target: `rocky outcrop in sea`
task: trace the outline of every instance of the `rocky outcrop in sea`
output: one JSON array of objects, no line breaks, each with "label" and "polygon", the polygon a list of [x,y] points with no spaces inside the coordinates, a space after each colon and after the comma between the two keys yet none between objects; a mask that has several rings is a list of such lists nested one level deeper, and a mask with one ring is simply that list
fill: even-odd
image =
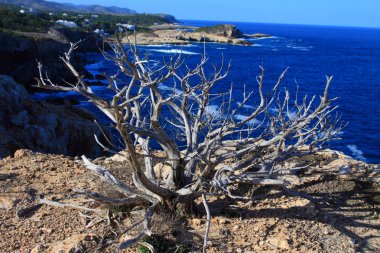
[{"label": "rocky outcrop in sea", "polygon": [[[187,44],[193,42],[207,42],[226,43],[240,45],[253,45],[253,43],[249,41],[245,40],[245,37],[242,31],[238,30],[236,26],[228,24],[223,24],[214,26],[198,28],[174,25],[161,26],[157,28],[152,28],[152,31],[147,32],[143,32],[137,33],[136,39],[137,43],[141,45],[152,44]],[[125,38],[123,42],[128,43],[129,38]]]}]

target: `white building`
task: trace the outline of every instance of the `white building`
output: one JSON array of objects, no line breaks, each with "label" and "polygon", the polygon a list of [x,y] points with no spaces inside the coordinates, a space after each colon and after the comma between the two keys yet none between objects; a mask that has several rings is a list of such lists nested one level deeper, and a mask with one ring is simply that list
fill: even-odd
[{"label": "white building", "polygon": [[66,27],[75,28],[76,28],[79,26],[75,23],[70,21],[64,20],[57,20],[56,23],[60,25],[62,25]]},{"label": "white building", "polygon": [[121,27],[122,27],[128,30],[133,31],[137,28],[136,27],[135,25],[125,24],[117,23],[116,26]]}]

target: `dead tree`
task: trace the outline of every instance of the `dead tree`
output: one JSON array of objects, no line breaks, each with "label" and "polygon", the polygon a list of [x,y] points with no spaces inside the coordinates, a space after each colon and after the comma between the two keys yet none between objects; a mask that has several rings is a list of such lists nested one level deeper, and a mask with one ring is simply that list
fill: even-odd
[{"label": "dead tree", "polygon": [[[281,92],[280,84],[285,75],[286,70],[280,75],[276,84],[268,90],[264,92],[264,67],[257,77],[257,86],[245,87],[240,101],[233,97],[233,85],[224,92],[215,92],[215,88],[229,73],[229,66],[213,67],[213,71],[206,71],[208,60],[205,54],[196,66],[188,67],[180,54],[158,63],[150,60],[149,54],[141,56],[135,44],[123,45],[119,37],[111,44],[113,54],[103,52],[104,57],[115,64],[118,70],[116,74],[108,77],[109,88],[114,94],[112,100],[108,101],[94,93],[84,78],[72,65],[71,57],[78,43],[71,44],[71,48],[61,59],[78,81],[62,86],[54,84],[44,72],[41,64],[38,65],[40,75],[38,87],[47,89],[63,91],[75,91],[83,95],[104,113],[113,122],[123,142],[124,153],[129,164],[126,169],[132,171],[133,185],[128,185],[114,177],[107,169],[91,163],[86,157],[82,157],[86,167],[126,196],[122,199],[113,199],[95,192],[82,191],[82,193],[93,199],[112,205],[147,205],[143,231],[134,239],[120,245],[124,248],[136,242],[146,234],[151,234],[149,224],[155,207],[159,205],[171,210],[178,208],[185,209],[200,197],[207,208],[206,197],[225,195],[233,199],[248,200],[250,198],[231,192],[231,187],[241,183],[256,185],[280,185],[285,187],[289,183],[284,175],[292,169],[282,167],[281,163],[290,157],[312,152],[328,141],[334,139],[341,128],[340,119],[335,114],[336,106],[331,105],[334,99],[329,99],[329,88],[333,77],[328,77],[322,96],[298,99],[298,92],[292,100],[289,91]],[[235,117],[254,99],[258,102],[243,119]],[[169,169],[167,178],[159,177],[154,169],[157,163]],[[111,143],[102,143],[98,142],[105,150],[116,153],[120,151]],[[174,92],[166,96],[160,87],[170,81]],[[167,156],[163,157],[155,156],[153,143],[157,143]],[[209,107],[215,101],[219,101],[216,112],[210,112]]]}]

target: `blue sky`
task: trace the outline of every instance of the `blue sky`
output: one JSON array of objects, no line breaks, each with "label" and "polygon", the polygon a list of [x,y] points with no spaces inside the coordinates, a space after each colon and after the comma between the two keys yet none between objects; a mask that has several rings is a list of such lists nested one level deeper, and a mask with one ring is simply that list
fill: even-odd
[{"label": "blue sky", "polygon": [[138,12],[157,13],[166,13],[174,15],[179,19],[210,20],[259,22],[268,23],[303,24],[346,26],[373,27],[380,27],[380,0],[105,0],[55,0],[55,2],[65,2],[79,4],[98,4],[108,6],[113,5],[133,9]]}]

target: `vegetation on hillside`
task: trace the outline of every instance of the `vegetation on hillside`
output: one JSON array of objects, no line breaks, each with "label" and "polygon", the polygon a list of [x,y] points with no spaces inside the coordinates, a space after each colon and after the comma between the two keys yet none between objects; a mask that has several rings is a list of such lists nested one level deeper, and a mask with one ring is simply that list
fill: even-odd
[{"label": "vegetation on hillside", "polygon": [[78,26],[73,28],[76,29],[92,32],[97,29],[101,29],[110,34],[115,33],[118,29],[117,24],[128,24],[137,26],[137,30],[144,30],[144,27],[157,24],[172,23],[172,19],[168,19],[163,15],[139,14],[129,15],[94,14],[88,13],[79,14],[74,12],[64,12],[60,11],[56,12],[33,12],[25,11],[25,13],[20,12],[21,9],[17,7],[8,5],[0,5],[0,29],[3,29],[26,32],[37,32],[45,30],[50,26],[59,26],[55,21],[62,20],[73,22]]},{"label": "vegetation on hillside", "polygon": [[228,28],[227,25],[223,24],[218,24],[220,25],[209,26],[203,27],[199,27],[201,28],[196,29],[196,32],[200,32],[215,33],[226,30]]},{"label": "vegetation on hillside", "polygon": [[49,24],[49,21],[36,15],[32,15],[20,13],[17,9],[8,7],[9,6],[0,5],[0,28],[1,30],[5,29],[10,30],[25,31],[34,32],[41,31],[47,28]]},{"label": "vegetation on hillside", "polygon": [[87,26],[91,29],[101,28],[111,32],[116,30],[118,23],[126,24],[130,24],[138,26],[150,26],[156,24],[172,23],[163,17],[157,15],[143,14],[137,14],[135,15],[100,15],[96,18],[91,21]]},{"label": "vegetation on hillside", "polygon": [[27,9],[32,8],[37,11],[44,11],[51,12],[60,11],[64,11],[80,13],[89,13],[110,14],[135,14],[136,12],[127,8],[122,8],[113,6],[109,7],[102,6],[98,5],[77,5],[73,4],[61,3],[54,2],[42,0],[0,0],[0,4],[6,4],[14,6],[22,6]]}]

